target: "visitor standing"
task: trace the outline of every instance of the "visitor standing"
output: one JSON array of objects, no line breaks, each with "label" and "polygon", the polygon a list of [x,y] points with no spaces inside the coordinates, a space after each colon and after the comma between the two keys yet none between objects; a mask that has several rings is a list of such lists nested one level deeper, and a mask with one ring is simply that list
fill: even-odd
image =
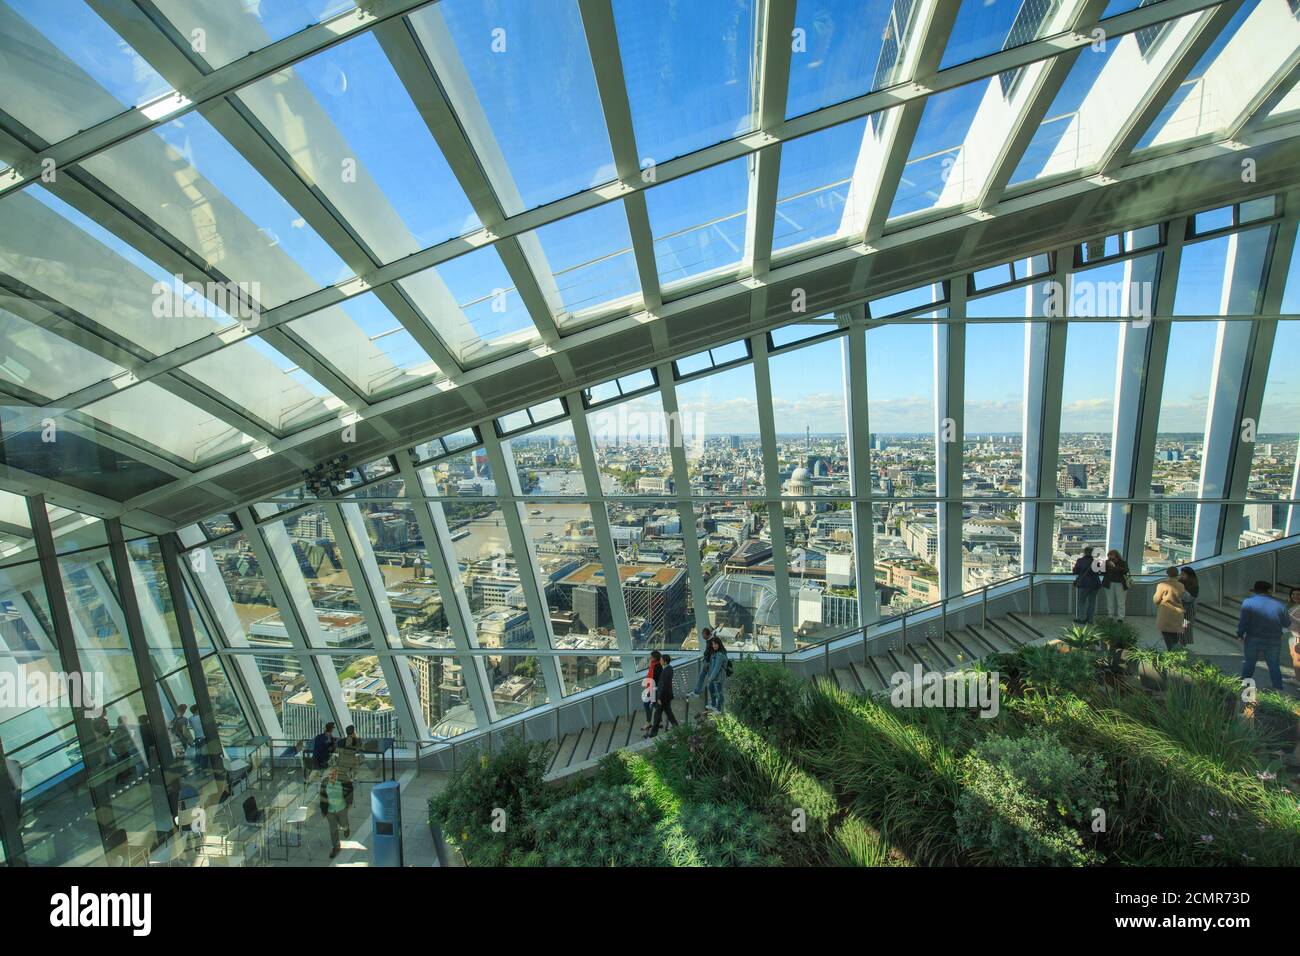
[{"label": "visitor standing", "polygon": [[710,642],[713,652],[709,659],[708,676],[708,702],[705,709],[715,712],[721,712],[723,708],[724,688],[725,680],[730,674],[731,666],[726,650],[719,638],[715,637]]},{"label": "visitor standing", "polygon": [[1107,612],[1113,620],[1124,621],[1126,612],[1126,597],[1130,584],[1130,571],[1126,562],[1117,550],[1113,549],[1108,552],[1103,578],[1103,582],[1107,597]]},{"label": "visitor standing", "polygon": [[688,695],[688,698],[693,698],[698,696],[706,690],[710,661],[713,651],[713,628],[705,627],[702,632],[702,642],[703,656],[700,663],[699,672],[695,686]]},{"label": "visitor standing", "polygon": [[1153,598],[1153,604],[1157,607],[1156,624],[1168,650],[1174,649],[1180,641],[1184,624],[1184,613],[1183,602],[1184,588],[1178,578],[1179,572],[1177,567],[1171,567],[1166,570],[1166,579],[1157,585]]},{"label": "visitor standing", "polygon": [[1090,623],[1094,617],[1097,598],[1102,586],[1102,576],[1096,564],[1093,555],[1094,549],[1090,546],[1085,548],[1083,553],[1075,562],[1072,572],[1075,576],[1074,586],[1077,590],[1077,600],[1075,618],[1075,624]]},{"label": "visitor standing", "polygon": [[333,733],[335,725],[332,721],[325,724],[324,731],[313,739],[312,751],[315,767],[323,771],[327,768],[328,763],[336,748],[337,741]]},{"label": "visitor standing", "polygon": [[1264,658],[1273,687],[1277,691],[1283,691],[1283,683],[1279,660],[1282,636],[1290,628],[1292,617],[1283,602],[1271,596],[1271,585],[1265,581],[1255,581],[1252,595],[1242,602],[1237,631],[1238,639],[1243,641],[1243,658],[1242,679],[1252,678],[1260,656]]}]

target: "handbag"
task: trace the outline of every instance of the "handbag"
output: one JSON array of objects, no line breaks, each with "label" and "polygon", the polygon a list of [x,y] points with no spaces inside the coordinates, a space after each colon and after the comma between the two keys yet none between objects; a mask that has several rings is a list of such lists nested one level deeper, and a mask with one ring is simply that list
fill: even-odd
[{"label": "handbag", "polygon": [[654,689],[652,685],[647,684],[644,688],[641,697],[643,703],[651,703],[655,700]]}]

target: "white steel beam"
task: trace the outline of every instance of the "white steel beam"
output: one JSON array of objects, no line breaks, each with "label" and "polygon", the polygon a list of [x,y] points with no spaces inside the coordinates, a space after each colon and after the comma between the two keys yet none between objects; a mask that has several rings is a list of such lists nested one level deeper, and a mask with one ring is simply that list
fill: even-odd
[{"label": "white steel beam", "polygon": [[795,629],[799,624],[794,618],[794,603],[791,590],[784,520],[784,503],[781,492],[770,368],[768,362],[767,333],[763,332],[751,337],[758,418],[760,435],[767,517],[772,547],[774,578],[781,635],[781,650],[788,653],[795,649]]}]

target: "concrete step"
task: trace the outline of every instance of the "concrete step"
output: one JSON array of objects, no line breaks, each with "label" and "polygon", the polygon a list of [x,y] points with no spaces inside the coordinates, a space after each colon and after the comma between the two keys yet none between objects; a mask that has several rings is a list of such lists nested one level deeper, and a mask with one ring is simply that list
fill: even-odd
[{"label": "concrete step", "polygon": [[1002,652],[1014,650],[1019,645],[1007,638],[995,629],[987,627],[980,628],[970,624],[965,630],[969,634],[976,645],[987,649],[984,653],[995,652]]},{"label": "concrete step", "polygon": [[880,680],[874,668],[864,662],[854,662],[850,665],[855,675],[865,690],[871,693],[877,693],[885,689],[887,685]]},{"label": "concrete step", "polygon": [[929,643],[935,653],[939,655],[950,668],[960,668],[970,664],[970,656],[964,649],[948,638],[930,638]]},{"label": "concrete step", "polygon": [[1027,633],[1023,632],[1015,625],[1004,619],[989,619],[984,631],[999,634],[1008,641],[1012,643],[1013,649],[1022,646],[1031,642]]},{"label": "concrete step", "polygon": [[1053,624],[1049,624],[1041,620],[1028,617],[1017,612],[1009,612],[1006,619],[1015,623],[1028,637],[1029,642],[1041,641],[1053,637],[1059,636],[1059,628]]},{"label": "concrete step", "polygon": [[840,689],[853,694],[861,694],[864,690],[851,665],[834,669],[832,673],[836,684]]},{"label": "concrete step", "polygon": [[890,678],[898,669],[892,659],[884,655],[873,655],[867,659],[867,663],[876,677],[876,684],[882,689],[890,686]]},{"label": "concrete step", "polygon": [[942,672],[948,670],[949,666],[943,658],[939,655],[927,643],[920,642],[907,646],[912,656],[920,661],[925,671],[933,671]]}]

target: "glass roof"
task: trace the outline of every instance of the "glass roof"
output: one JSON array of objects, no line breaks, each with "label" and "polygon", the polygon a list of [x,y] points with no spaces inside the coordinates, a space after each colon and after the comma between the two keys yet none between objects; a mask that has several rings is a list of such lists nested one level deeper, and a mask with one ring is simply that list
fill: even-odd
[{"label": "glass roof", "polygon": [[[1129,0],[1111,0],[1106,43],[1088,43],[1083,0],[962,0],[952,16],[926,21],[919,0],[795,0],[790,41],[766,36],[768,11],[762,0],[594,0],[447,0],[359,29],[352,0],[208,3],[203,0],[153,0],[150,19],[80,0],[0,0],[0,336],[0,390],[15,403],[54,407],[78,434],[134,461],[143,485],[196,471],[246,450],[273,456],[334,415],[458,386],[465,375],[543,343],[561,350],[664,298],[677,308],[763,280],[770,263],[801,269],[860,245],[872,228],[903,236],[924,220],[997,207],[1005,182],[1016,200],[1049,183],[1190,146],[1295,122],[1300,96],[1287,67],[1300,42],[1300,8],[1288,0],[1248,0],[1227,12]],[[177,62],[206,76],[260,50],[256,81],[211,89],[197,106],[176,95]],[[322,27],[282,60],[273,44],[318,24]],[[855,99],[889,86],[893,99],[866,116]],[[1068,50],[1072,68],[1047,74],[1046,61]],[[913,76],[917,63],[940,64],[937,76]],[[1025,45],[1047,35],[1059,37],[1049,50]],[[1174,88],[1164,102],[1148,102],[1149,90]],[[775,117],[764,138],[753,135],[762,116]],[[1210,242],[1183,257],[1220,255]],[[38,163],[48,152],[63,158],[57,170]],[[1163,18],[1136,31],[1133,16]],[[1038,125],[1016,136],[1025,115]]]}]

